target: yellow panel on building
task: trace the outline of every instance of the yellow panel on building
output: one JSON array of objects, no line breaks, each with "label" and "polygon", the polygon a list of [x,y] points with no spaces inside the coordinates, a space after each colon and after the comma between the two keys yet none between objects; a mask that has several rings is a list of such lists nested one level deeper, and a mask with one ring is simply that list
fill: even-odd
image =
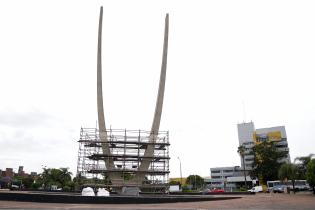
[{"label": "yellow panel on building", "polygon": [[275,132],[271,132],[267,133],[267,134],[269,141],[279,141],[283,138],[281,136],[281,132],[279,131],[273,131]]}]

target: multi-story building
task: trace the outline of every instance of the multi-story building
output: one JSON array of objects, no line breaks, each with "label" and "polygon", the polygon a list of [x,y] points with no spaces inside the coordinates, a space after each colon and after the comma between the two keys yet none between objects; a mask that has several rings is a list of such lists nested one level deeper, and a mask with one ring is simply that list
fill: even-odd
[{"label": "multi-story building", "polygon": [[23,166],[19,166],[18,171],[18,176],[25,177],[26,176],[27,178],[28,174],[27,173],[26,175],[23,169],[24,167]]},{"label": "multi-story building", "polygon": [[[239,146],[243,145],[245,148],[244,162],[245,166],[245,170],[251,170],[254,159],[254,155],[252,154],[252,150],[253,146],[259,143],[265,141],[274,141],[278,151],[288,151],[288,156],[280,160],[282,162],[290,162],[289,148],[288,147],[286,131],[284,126],[278,126],[274,127],[266,128],[255,129],[253,121],[248,123],[244,123],[238,124],[238,130]],[[244,167],[242,160],[241,162],[242,168]]]},{"label": "multi-story building", "polygon": [[[204,181],[208,184],[209,188],[236,188],[238,184],[242,185],[245,183],[245,179],[243,170],[238,166],[233,166],[231,167],[220,167],[210,168],[211,178],[211,179]],[[246,175],[246,181],[251,183],[252,181],[250,177]]]},{"label": "multi-story building", "polygon": [[255,145],[260,143],[264,141],[274,141],[278,151],[287,151],[288,153],[286,157],[280,160],[280,162],[290,162],[289,148],[288,147],[286,131],[284,126],[281,126],[266,128],[255,129],[253,121],[248,123],[241,123],[237,125],[238,129],[238,133],[239,145],[245,147],[244,164],[241,159],[241,167],[237,166],[227,167],[222,167],[210,168],[211,178],[204,179],[207,184],[209,188],[226,188],[224,189],[239,187],[245,185],[245,176],[247,185],[249,187],[252,183],[255,184],[257,180],[252,180],[250,176],[248,175],[250,170],[252,170],[252,165],[254,161],[254,156],[252,153],[252,149]]},{"label": "multi-story building", "polygon": [[37,177],[37,172],[31,172],[30,175],[32,177]]},{"label": "multi-story building", "polygon": [[24,167],[23,166],[19,166],[17,174],[16,172],[14,172],[13,168],[6,168],[5,170],[1,170],[0,168],[0,177],[6,177],[13,178],[14,176],[27,177],[31,177],[36,178],[38,176],[37,172],[31,172],[30,174],[26,173],[25,172],[23,169]]},{"label": "multi-story building", "polygon": [[18,174],[22,174],[24,172],[23,169],[24,167],[23,166],[19,166],[18,170]]},{"label": "multi-story building", "polygon": [[4,172],[3,170],[1,176],[4,177],[8,177],[12,178],[14,175],[13,168],[6,168],[6,169]]}]

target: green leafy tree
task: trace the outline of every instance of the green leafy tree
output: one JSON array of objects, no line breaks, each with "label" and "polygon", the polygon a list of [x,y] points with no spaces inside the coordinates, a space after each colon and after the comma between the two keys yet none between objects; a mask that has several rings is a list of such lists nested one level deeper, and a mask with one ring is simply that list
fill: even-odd
[{"label": "green leafy tree", "polygon": [[39,177],[37,181],[37,184],[41,186],[45,189],[48,188],[48,184],[50,177],[49,178],[50,169],[46,168],[43,168],[43,171],[40,175],[39,173]]},{"label": "green leafy tree", "polygon": [[81,189],[84,183],[86,183],[87,179],[87,178],[83,176],[79,173],[78,175],[77,173],[77,176],[73,178],[74,186],[74,190],[77,191],[81,191]]},{"label": "green leafy tree", "polygon": [[71,178],[72,173],[69,171],[67,170],[70,168],[60,168],[59,170],[62,172],[59,172],[59,181],[61,182],[62,186],[66,186],[68,183],[72,181]]},{"label": "green leafy tree", "polygon": [[253,149],[252,153],[254,156],[254,160],[250,174],[253,177],[262,177],[262,180],[265,185],[268,180],[274,180],[278,179],[278,172],[280,167],[282,163],[278,163],[280,162],[278,161],[287,156],[287,152],[285,151],[278,151],[274,143],[275,142],[267,141],[263,141],[263,142],[254,146]]},{"label": "green leafy tree", "polygon": [[14,175],[12,178],[11,183],[11,185],[17,185],[21,187],[23,183],[22,182],[23,177],[18,175]]},{"label": "green leafy tree", "polygon": [[50,170],[49,179],[50,177],[49,182],[50,187],[52,185],[58,185],[56,186],[61,187],[63,186],[61,180],[62,173],[61,170],[53,168]]},{"label": "green leafy tree", "polygon": [[315,159],[313,159],[307,164],[306,177],[309,184],[312,188],[313,190],[313,194],[315,194]]},{"label": "green leafy tree", "polygon": [[243,171],[245,183],[245,188],[247,188],[246,172],[245,169],[245,159],[244,161],[245,154],[245,150],[246,150],[244,146],[245,145],[240,145],[242,146],[239,146],[237,151],[240,155],[242,159],[243,167]]},{"label": "green leafy tree", "polygon": [[292,182],[294,194],[295,192],[295,179],[297,178],[298,172],[296,165],[290,163],[286,163],[282,165],[281,166],[278,172],[279,178],[279,179],[288,183],[288,180],[291,180]]},{"label": "green leafy tree", "polygon": [[45,189],[51,189],[49,188],[53,185],[59,186],[57,187],[63,187],[67,186],[68,183],[72,181],[71,179],[71,175],[72,173],[68,171],[68,168],[62,168],[58,169],[54,168],[43,168],[43,172],[40,175],[39,179],[37,180],[39,184],[41,184],[44,188]]},{"label": "green leafy tree", "polygon": [[41,183],[35,180],[35,182],[33,182],[30,188],[34,190],[36,190],[41,187]]},{"label": "green leafy tree", "polygon": [[302,180],[306,179],[306,172],[308,163],[309,163],[314,155],[315,154],[310,154],[307,156],[303,156],[295,158],[294,163],[296,163],[296,164],[298,171],[298,179],[304,179]]},{"label": "green leafy tree", "polygon": [[186,184],[192,185],[193,187],[193,189],[199,189],[203,187],[204,185],[204,179],[198,175],[192,175],[188,176],[186,180]]},{"label": "green leafy tree", "polygon": [[22,183],[25,189],[31,189],[32,187],[33,182],[34,184],[34,178],[30,177],[23,177],[22,179]]},{"label": "green leafy tree", "polygon": [[75,185],[74,181],[69,181],[64,185],[63,190],[66,191],[74,191],[75,189]]}]

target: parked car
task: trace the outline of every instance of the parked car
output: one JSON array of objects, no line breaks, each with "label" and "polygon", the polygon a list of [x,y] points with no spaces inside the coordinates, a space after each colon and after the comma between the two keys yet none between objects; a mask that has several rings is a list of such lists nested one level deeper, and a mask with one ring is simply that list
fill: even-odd
[{"label": "parked car", "polygon": [[225,192],[224,189],[217,188],[213,188],[215,189],[208,190],[207,194],[213,194],[220,193],[224,193]]},{"label": "parked car", "polygon": [[286,185],[278,185],[274,186],[271,190],[272,192],[277,193],[283,193],[286,187]]},{"label": "parked car", "polygon": [[255,193],[259,192],[263,192],[263,190],[262,186],[256,186],[251,189],[247,191],[250,192],[254,193],[255,191]]},{"label": "parked car", "polygon": [[13,185],[13,183],[10,188],[10,190],[19,190],[20,188],[21,187],[17,185]]}]

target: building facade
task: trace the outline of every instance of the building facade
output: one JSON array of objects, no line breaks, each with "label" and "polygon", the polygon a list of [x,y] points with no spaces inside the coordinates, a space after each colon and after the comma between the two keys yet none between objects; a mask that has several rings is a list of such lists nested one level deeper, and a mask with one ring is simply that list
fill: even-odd
[{"label": "building facade", "polygon": [[25,177],[30,177],[34,178],[35,177],[36,179],[37,175],[37,172],[32,172],[29,174],[27,173],[23,170],[23,166],[19,166],[17,173],[12,169],[14,168],[6,168],[5,170],[1,170],[0,168],[0,178],[3,177],[13,178],[14,176]]},{"label": "building facade", "polygon": [[[243,171],[239,166],[233,166],[229,167],[220,167],[210,168],[211,178],[204,181],[208,184],[208,188],[217,188],[232,189],[244,185],[245,181],[245,179]],[[252,181],[250,177],[246,175],[246,181],[251,183]]]},{"label": "building facade", "polygon": [[278,151],[284,151],[288,152],[288,156],[280,160],[280,162],[290,162],[290,158],[288,145],[286,131],[284,126],[280,126],[265,128],[255,129],[253,121],[248,123],[241,123],[237,125],[238,129],[239,146],[243,145],[245,147],[244,164],[241,160],[241,165],[243,169],[245,163],[245,170],[248,171],[252,169],[252,165],[254,161],[254,156],[252,153],[251,155],[253,146],[258,144],[264,141],[270,141],[274,142]]},{"label": "building facade", "polygon": [[[290,163],[290,158],[288,145],[286,131],[284,126],[280,126],[265,128],[255,129],[254,122],[247,123],[241,123],[237,125],[238,131],[239,146],[245,146],[244,164],[241,158],[241,166],[221,167],[210,168],[211,177],[204,180],[209,188],[223,188],[227,190],[235,188],[244,187],[245,183],[245,178],[246,176],[246,180],[247,186],[255,185],[258,180],[252,180],[248,173],[252,170],[252,165],[254,161],[254,156],[252,153],[254,146],[262,142],[266,141],[270,141],[274,142],[276,147],[278,151],[284,151],[288,152],[287,156],[279,161],[284,163],[286,162]],[[244,176],[244,170],[246,175]]]}]

